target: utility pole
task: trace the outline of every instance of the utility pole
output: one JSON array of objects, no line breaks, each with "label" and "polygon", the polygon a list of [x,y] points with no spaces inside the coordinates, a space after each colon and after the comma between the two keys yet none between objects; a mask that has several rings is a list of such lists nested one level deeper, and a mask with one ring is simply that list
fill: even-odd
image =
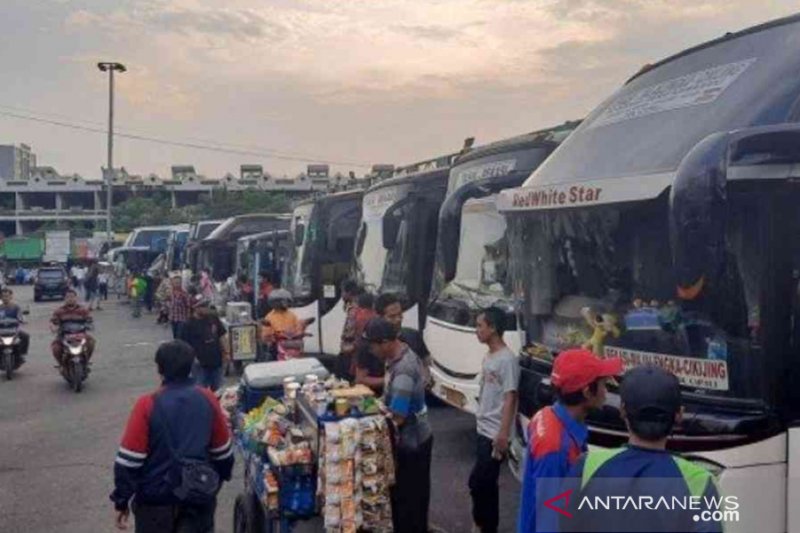
[{"label": "utility pole", "polygon": [[109,73],[109,114],[108,129],[107,158],[106,223],[106,236],[109,247],[113,241],[112,234],[112,214],[114,169],[113,164],[113,131],[114,109],[114,71],[122,73],[126,72],[126,68],[123,64],[116,62],[101,62],[97,64],[100,71]]}]

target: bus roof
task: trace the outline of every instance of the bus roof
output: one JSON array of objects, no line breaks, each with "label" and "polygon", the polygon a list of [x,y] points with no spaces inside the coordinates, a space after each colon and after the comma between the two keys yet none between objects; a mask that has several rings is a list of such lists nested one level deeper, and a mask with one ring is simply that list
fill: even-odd
[{"label": "bus roof", "polygon": [[501,194],[498,204],[501,210],[521,210],[580,206],[653,198],[670,186],[678,166],[690,150],[709,135],[753,127],[793,122],[800,119],[800,79],[796,75],[800,67],[800,15],[757,26],[689,49],[642,70],[592,112],[558,149],[531,175],[522,188],[509,190]]},{"label": "bus roof", "polygon": [[221,239],[227,239],[238,233],[242,236],[248,234],[255,232],[260,232],[267,231],[270,229],[262,227],[264,223],[274,222],[277,226],[273,229],[281,229],[281,222],[285,222],[284,226],[288,227],[290,218],[290,214],[286,213],[274,214],[276,213],[258,213],[235,216],[228,219],[213,230],[204,240],[211,241]]},{"label": "bus roof", "polygon": [[504,139],[476,147],[465,152],[457,157],[453,163],[453,167],[478,159],[491,156],[500,153],[504,153],[551,143],[556,145],[562,142],[580,124],[580,120],[568,121],[556,127],[536,131]]},{"label": "bus roof", "polygon": [[262,240],[267,239],[272,239],[275,235],[279,238],[289,235],[289,231],[285,229],[275,229],[277,230],[272,230],[255,234],[248,235],[238,238],[237,242],[247,245],[249,242]]}]

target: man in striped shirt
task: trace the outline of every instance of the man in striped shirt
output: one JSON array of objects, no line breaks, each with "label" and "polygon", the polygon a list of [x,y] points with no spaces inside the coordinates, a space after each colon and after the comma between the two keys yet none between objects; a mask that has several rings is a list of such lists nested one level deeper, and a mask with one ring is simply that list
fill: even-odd
[{"label": "man in striped shirt", "polygon": [[216,470],[220,480],[230,480],[234,461],[231,435],[220,406],[212,392],[194,385],[190,373],[195,356],[193,349],[183,341],[171,341],[161,345],[154,357],[164,384],[161,388],[138,399],[129,418],[114,465],[115,488],[110,497],[114,503],[117,514],[116,524],[119,529],[127,529],[132,501],[136,524],[135,533],[159,533],[176,532],[213,533],[216,503],[201,506],[184,503],[175,494],[174,472],[180,469],[180,461],[186,459],[207,462]]}]

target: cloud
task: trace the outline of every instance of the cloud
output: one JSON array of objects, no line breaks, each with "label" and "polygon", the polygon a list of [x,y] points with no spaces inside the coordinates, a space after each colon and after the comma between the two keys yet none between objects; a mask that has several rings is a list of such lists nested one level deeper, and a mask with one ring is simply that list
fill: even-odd
[{"label": "cloud", "polygon": [[[118,86],[122,100],[134,108],[119,116],[142,118],[136,126],[145,129],[153,122],[179,136],[183,127],[246,143],[252,134],[268,145],[363,160],[380,159],[398,161],[406,157],[434,155],[468,133],[484,140],[531,130],[586,113],[646,63],[654,62],[701,42],[796,10],[789,0],[755,2],[745,0],[277,0],[79,0],[61,8],[62,33],[52,35],[64,49],[56,52],[63,62],[115,58],[130,67]],[[98,95],[102,86],[94,71],[85,68],[80,75],[91,76]],[[65,64],[64,71],[78,72],[76,65]]]},{"label": "cloud", "polygon": [[456,28],[450,28],[440,25],[407,25],[402,24],[390,26],[395,31],[413,38],[424,39],[441,42],[450,40],[461,35],[461,30]]}]

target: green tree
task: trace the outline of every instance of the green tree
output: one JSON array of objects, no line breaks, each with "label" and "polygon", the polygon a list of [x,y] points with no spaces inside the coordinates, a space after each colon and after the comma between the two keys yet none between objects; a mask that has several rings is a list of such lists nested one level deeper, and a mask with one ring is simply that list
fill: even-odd
[{"label": "green tree", "polygon": [[116,205],[113,212],[115,230],[125,232],[143,226],[185,223],[205,219],[222,219],[247,213],[284,213],[290,211],[291,203],[285,194],[266,191],[234,191],[220,190],[214,192],[212,196],[201,197],[200,203],[177,209],[172,208],[169,196],[134,197]]}]

